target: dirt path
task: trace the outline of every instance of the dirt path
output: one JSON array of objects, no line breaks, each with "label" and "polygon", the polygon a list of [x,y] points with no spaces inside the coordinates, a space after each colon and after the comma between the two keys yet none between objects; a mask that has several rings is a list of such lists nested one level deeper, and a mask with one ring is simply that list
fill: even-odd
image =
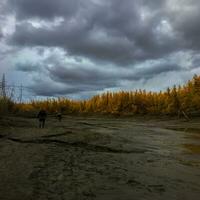
[{"label": "dirt path", "polygon": [[0,199],[5,200],[99,200],[125,200],[142,199],[151,200],[163,199],[198,200],[200,195],[200,120],[196,119],[191,122],[184,122],[172,120],[160,120],[97,118],[66,117],[60,124],[54,119],[48,119],[47,128],[38,130],[36,121],[33,119],[28,119],[8,117],[0,120]]}]

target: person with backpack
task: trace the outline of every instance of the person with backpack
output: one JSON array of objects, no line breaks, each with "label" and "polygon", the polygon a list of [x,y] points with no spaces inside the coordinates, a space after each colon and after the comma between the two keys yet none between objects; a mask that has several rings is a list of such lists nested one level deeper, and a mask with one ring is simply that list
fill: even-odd
[{"label": "person with backpack", "polygon": [[39,121],[39,128],[44,128],[45,126],[45,124],[47,116],[47,112],[43,109],[41,109],[38,114],[37,117]]}]

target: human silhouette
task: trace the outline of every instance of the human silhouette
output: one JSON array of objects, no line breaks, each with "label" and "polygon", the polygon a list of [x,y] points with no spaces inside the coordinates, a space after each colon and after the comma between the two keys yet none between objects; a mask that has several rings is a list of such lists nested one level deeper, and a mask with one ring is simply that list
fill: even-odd
[{"label": "human silhouette", "polygon": [[57,113],[57,117],[59,121],[60,123],[62,119],[62,113],[60,112]]},{"label": "human silhouette", "polygon": [[43,109],[41,109],[38,114],[37,118],[39,119],[39,128],[44,128],[47,115],[46,111]]}]

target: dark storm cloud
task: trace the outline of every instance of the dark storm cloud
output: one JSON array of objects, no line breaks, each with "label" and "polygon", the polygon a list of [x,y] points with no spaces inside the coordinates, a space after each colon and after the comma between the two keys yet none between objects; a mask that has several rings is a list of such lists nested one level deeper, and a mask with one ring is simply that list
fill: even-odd
[{"label": "dark storm cloud", "polygon": [[[48,65],[45,67],[46,71],[44,71],[43,79],[38,80],[38,78],[35,79],[31,87],[33,91],[36,95],[50,96],[59,95],[80,94],[83,92],[90,92],[101,91],[107,88],[115,88],[121,86],[121,82],[128,81],[137,81],[143,79],[147,80],[152,78],[157,75],[171,71],[177,72],[183,70],[179,65],[173,64],[162,63],[151,66],[140,68],[133,70],[128,70],[130,71],[124,70],[118,71],[118,68],[113,68],[113,70],[96,68],[94,67],[89,67],[80,65],[62,66],[62,63],[59,63],[59,61],[52,58],[50,58],[45,62],[47,65],[50,59],[51,63],[55,62],[55,66],[48,67]],[[44,78],[48,76],[48,79]]]},{"label": "dark storm cloud", "polygon": [[[171,38],[166,35],[159,34],[155,31],[162,19],[162,9],[164,3],[152,2],[145,5],[146,1],[142,4],[138,1],[133,1],[129,0],[123,1],[116,0],[110,1],[101,1],[100,5],[88,0],[83,3],[78,5],[77,12],[70,17],[64,16],[64,20],[61,24],[51,28],[45,26],[37,28],[28,23],[24,22],[17,25],[16,30],[10,39],[10,43],[13,44],[23,46],[36,46],[61,47],[72,55],[77,55],[87,57],[94,60],[112,62],[116,64],[130,64],[137,61],[142,61],[148,59],[153,59],[161,57],[175,50],[176,48],[174,38]],[[29,11],[23,8],[25,0],[23,0],[16,5],[16,10],[18,13],[18,7],[22,8],[20,13],[24,13],[24,19],[29,18],[32,12],[28,13]],[[153,8],[155,12],[144,21],[141,15],[142,9],[144,5],[149,9],[149,13]],[[56,3],[56,7],[61,7],[66,9],[68,8],[59,1]],[[56,9],[55,10],[54,16],[60,16],[60,12]],[[44,18],[39,13],[38,17]],[[34,1],[28,0],[29,3]]]},{"label": "dark storm cloud", "polygon": [[155,64],[156,65],[145,67],[147,68],[142,67],[141,69],[135,70],[134,74],[133,76],[129,75],[129,79],[132,80],[138,80],[145,79],[147,80],[152,78],[163,73],[166,73],[170,71],[177,72],[183,71],[184,69],[180,66],[176,64],[164,62],[163,63]]},{"label": "dark storm cloud", "polygon": [[41,19],[48,20],[57,17],[62,16],[64,21],[58,25],[54,27],[43,26],[38,28],[33,26],[29,23],[25,22],[19,23],[16,27],[16,31],[9,40],[11,44],[22,46],[29,46],[33,47],[37,46],[56,47],[60,47],[66,50],[69,54],[81,56],[100,61],[106,61],[122,65],[129,64],[150,59],[155,59],[163,57],[177,51],[191,49],[200,49],[200,30],[199,13],[200,3],[196,0],[190,2],[183,0],[183,6],[190,6],[191,3],[195,4],[196,8],[181,12],[170,9],[178,5],[176,0],[171,2],[171,8],[166,1],[130,0],[123,1],[119,0],[99,1],[85,0],[87,1],[69,0],[70,1],[60,0],[56,1],[52,0],[18,0],[20,1],[8,0],[9,4],[20,18],[24,20],[37,17]]},{"label": "dark storm cloud", "polygon": [[18,63],[16,64],[15,65],[15,70],[23,72],[35,72],[40,71],[41,67],[40,65],[31,63]]},{"label": "dark storm cloud", "polygon": [[79,4],[79,0],[30,0],[8,0],[8,5],[9,9],[16,13],[18,19],[23,20],[23,19],[32,18],[42,18],[50,20],[51,19],[55,17],[68,16],[68,17],[75,14],[78,8]]},{"label": "dark storm cloud", "polygon": [[4,35],[3,34],[2,28],[3,29],[4,15],[5,14],[4,11],[5,13],[4,9],[5,5],[3,4],[5,4],[4,0],[0,1],[0,42]]},{"label": "dark storm cloud", "polygon": [[182,71],[183,69],[179,66],[177,64],[173,64],[161,63],[152,66],[144,67],[133,70],[127,70],[129,71],[124,70],[118,71],[117,69],[109,70],[104,70],[106,69],[101,70],[97,68],[93,68],[93,69],[75,66],[71,68],[61,67],[63,66],[57,66],[49,68],[47,68],[49,72],[49,75],[54,81],[68,84],[73,83],[73,85],[79,84],[96,85],[104,85],[105,88],[118,85],[118,82],[122,81],[131,80],[139,80],[144,78],[147,79],[151,78],[154,76],[170,71]]},{"label": "dark storm cloud", "polygon": [[[60,84],[57,84],[54,82],[46,80],[37,80],[37,79],[33,82],[35,83],[29,86],[29,87],[35,95],[40,96],[53,96],[66,95],[78,93],[83,91],[83,88],[77,88],[64,85]],[[85,88],[86,92],[88,89],[89,88]]]},{"label": "dark storm cloud", "polygon": [[3,34],[1,30],[0,31],[0,41],[3,37]]},{"label": "dark storm cloud", "polygon": [[74,85],[79,84],[77,85],[84,84],[89,85],[94,84],[98,85],[98,84],[102,85],[106,84],[106,86],[112,86],[109,84],[113,83],[113,79],[117,78],[112,74],[108,74],[108,72],[104,70],[92,69],[88,69],[81,67],[76,67],[68,69],[64,67],[60,67],[56,66],[57,67],[49,68],[48,70],[51,78],[56,81],[66,83],[73,83]]},{"label": "dark storm cloud", "polygon": [[105,88],[110,87],[115,87],[119,84],[116,80],[116,76],[114,76],[110,73],[111,74],[106,74],[106,73],[97,69],[87,69],[83,67],[73,66],[71,67],[73,68],[68,68],[61,66],[55,65],[57,66],[51,67],[46,66],[46,71],[45,73],[48,78],[46,81],[44,77],[42,80],[35,80],[31,87],[35,94],[40,95],[47,96],[62,95],[66,95],[79,93],[87,91],[89,92],[93,91],[102,90]]},{"label": "dark storm cloud", "polygon": [[200,48],[200,11],[199,13],[200,6],[200,2],[198,1],[194,1],[194,0],[188,2],[188,6],[186,10],[179,13],[176,12],[171,14],[170,18],[172,23],[172,25],[177,32],[178,32],[180,37],[182,37],[181,46],[182,48],[186,48],[195,50],[199,50]]},{"label": "dark storm cloud", "polygon": [[[95,87],[75,87],[68,87],[65,85],[55,85],[55,83],[51,82],[44,82],[40,80],[40,83],[36,82],[35,83],[34,85],[30,86],[31,89],[34,94],[38,96],[45,96],[49,97],[54,96],[66,95],[75,94],[79,94],[86,91],[96,91],[97,88]],[[101,87],[100,89],[102,89]]]},{"label": "dark storm cloud", "polygon": [[199,68],[200,66],[200,56],[197,52],[197,54],[193,53],[193,55],[191,59],[190,59],[192,63],[192,66],[190,66],[190,70],[191,69]]},{"label": "dark storm cloud", "polygon": [[[50,51],[55,48],[64,50],[64,56],[58,59],[57,54],[43,61],[39,67],[34,64],[25,64],[17,65],[16,70],[26,72],[33,72],[34,76],[38,73],[43,77],[39,80],[34,78],[32,88],[35,94],[48,96],[68,94],[79,94],[83,92],[93,92],[110,88],[115,88],[120,87],[122,82],[127,82],[145,80],[149,80],[160,75],[164,75],[170,72],[184,72],[191,67],[180,66],[180,63],[187,66],[187,63],[179,62],[176,58],[177,52],[194,56],[190,62],[196,67],[200,66],[199,54],[200,46],[200,4],[198,0],[179,0],[86,0],[82,1],[78,0],[7,0],[6,10],[9,14],[14,13],[16,17],[15,31],[5,38],[8,45],[23,48],[29,48],[40,53],[39,57],[42,58],[46,56],[46,50]],[[67,67],[63,57],[76,59],[76,64],[70,64]],[[93,66],[86,66],[81,60],[88,60]],[[175,59],[170,61],[171,56]]]},{"label": "dark storm cloud", "polygon": [[[50,76],[50,80],[48,77],[47,80],[44,76],[42,79],[35,78],[31,86],[32,90],[36,95],[47,96],[68,95],[73,94],[79,94],[83,92],[94,92],[100,90],[102,90],[107,87],[111,87],[116,86],[116,82],[111,81],[113,80],[105,79],[98,79],[96,82],[93,78],[93,80],[83,80],[84,76],[77,75],[75,71],[75,77],[71,77],[67,76],[65,78],[59,74],[62,77],[58,77],[58,75],[52,74]],[[79,80],[78,77],[82,77],[82,80]],[[93,74],[88,75],[93,77]]]}]

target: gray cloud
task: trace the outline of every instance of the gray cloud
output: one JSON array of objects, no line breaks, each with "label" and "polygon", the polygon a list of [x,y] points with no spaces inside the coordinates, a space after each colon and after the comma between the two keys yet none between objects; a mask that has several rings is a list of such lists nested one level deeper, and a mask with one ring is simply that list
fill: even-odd
[{"label": "gray cloud", "polygon": [[[176,75],[197,69],[200,65],[199,53],[200,47],[200,24],[199,20],[200,16],[199,10],[200,4],[198,0],[182,0],[180,5],[180,0],[127,0],[123,1],[119,0],[46,0],[9,0],[0,2],[0,10],[4,11],[0,18],[5,19],[4,15],[15,15],[15,28],[7,27],[14,30],[4,35],[0,33],[0,40],[3,39],[10,48],[23,49],[30,49],[38,54],[33,55],[35,62],[26,62],[23,60],[16,63],[15,71],[29,72],[33,91],[37,95],[51,96],[56,95],[89,93],[93,94],[97,91],[101,91],[111,88],[119,88],[123,86],[122,82],[129,82],[133,81],[138,82],[145,79],[149,83],[151,79],[157,80],[172,71]],[[53,51],[54,48],[62,49],[62,55]],[[178,53],[185,55],[185,57],[177,56]],[[86,60],[91,64],[87,66],[84,60]],[[73,63],[68,60],[73,59]]]},{"label": "gray cloud", "polygon": [[54,96],[67,95],[81,92],[82,90],[83,92],[83,88],[78,88],[70,87],[65,85],[59,84],[55,84],[57,83],[47,80],[35,79],[34,84],[30,85],[30,87],[29,87],[35,95],[40,96],[45,96],[49,97]]},{"label": "gray cloud", "polygon": [[[195,8],[181,12],[173,10],[173,2],[171,7],[167,7],[167,1],[137,1],[128,0],[124,1],[114,0],[107,1],[103,0],[98,4],[91,0],[87,0],[81,3],[77,0],[70,1],[60,0],[59,1],[47,0],[42,1],[38,0],[18,0],[20,1],[8,0],[9,4],[15,11],[17,15],[21,15],[20,19],[26,20],[32,18],[37,17],[41,19],[49,20],[53,17],[63,16],[64,21],[52,29],[46,26],[37,28],[28,23],[24,22],[18,24],[15,32],[10,39],[11,43],[16,45],[61,47],[73,55],[85,56],[94,59],[109,61],[119,64],[127,64],[143,60],[160,58],[180,49],[192,49],[200,47],[199,40],[200,31],[199,20],[199,11],[200,5],[197,0],[191,2],[183,1],[184,5],[189,7],[191,3],[195,4]],[[177,0],[173,1],[177,4]]]},{"label": "gray cloud", "polygon": [[40,71],[41,67],[39,64],[27,63],[17,63],[16,65],[15,63],[15,68],[17,71],[28,72],[35,72]]},{"label": "gray cloud", "polygon": [[0,41],[3,37],[3,34],[1,30],[0,31]]},{"label": "gray cloud", "polygon": [[79,0],[68,1],[64,0],[37,0],[8,0],[8,6],[7,4],[8,9],[13,11],[17,16],[21,20],[29,18],[42,18],[50,20],[51,19],[55,17],[66,16],[68,17],[74,15],[79,7],[80,2],[79,1]]},{"label": "gray cloud", "polygon": [[117,67],[112,69],[114,70],[103,70],[92,68],[94,69],[89,69],[81,67],[76,66],[73,68],[68,69],[68,68],[61,66],[57,66],[49,68],[48,69],[49,73],[49,77],[51,77],[54,81],[58,82],[67,83],[73,83],[73,85],[80,84],[85,84],[89,85],[94,84],[98,84],[103,85],[103,83],[107,83],[106,87],[116,86],[118,81],[129,80],[133,80],[148,79],[160,74],[163,73],[170,71],[183,71],[183,68],[175,64],[160,63],[152,66],[144,67],[138,69],[132,70],[131,69],[118,71]]},{"label": "gray cloud", "polygon": [[147,80],[152,78],[163,73],[172,72],[177,72],[184,71],[184,69],[180,66],[176,64],[172,63],[163,62],[163,63],[156,64],[152,66],[150,66],[146,68],[142,68],[138,70],[135,70],[134,75],[131,77],[131,74],[130,77],[131,78],[133,78],[134,80],[138,80],[143,79]]},{"label": "gray cloud", "polygon": [[[101,91],[107,88],[121,88],[121,83],[129,81],[138,81],[142,79],[147,80],[164,73],[171,71],[176,72],[183,71],[183,68],[176,64],[168,63],[164,61],[156,64],[151,64],[151,66],[142,67],[134,69],[128,69],[122,68],[120,71],[118,67],[111,66],[113,67],[101,68],[94,65],[90,66],[84,65],[80,63],[71,63],[65,64],[60,58],[49,56],[51,57],[46,58],[42,64],[42,65],[46,69],[38,73],[45,73],[41,76],[44,78],[38,79],[37,73],[35,76],[34,81],[31,86],[31,87],[35,94],[39,95],[48,96],[61,95],[80,94],[86,92],[95,93],[95,91]],[[48,64],[51,63],[51,66]]]},{"label": "gray cloud", "polygon": [[[22,22],[16,26],[16,31],[9,40],[11,44],[23,46],[34,46],[61,47],[72,55],[83,56],[93,60],[112,62],[113,63],[122,65],[130,64],[139,61],[158,58],[170,53],[178,48],[173,45],[177,43],[176,38],[170,37],[166,34],[155,32],[164,17],[161,15],[163,3],[148,3],[147,5],[150,12],[155,13],[143,20],[141,12],[144,5],[137,1],[126,0],[126,3],[118,0],[114,1],[102,1],[100,5],[96,4],[88,0],[81,4],[78,4],[77,13],[73,13],[72,17],[64,16],[64,21],[59,25],[53,28],[44,26],[39,28],[35,27],[31,24],[26,22]],[[24,13],[24,18],[29,17],[26,9],[21,9],[20,13]],[[56,2],[58,6],[66,7],[60,2]],[[55,16],[60,16],[60,14],[55,8]],[[25,0],[21,2],[22,5],[25,1]],[[20,6],[20,2],[16,5]],[[39,15],[38,15],[38,17],[44,17]],[[34,2],[30,0],[28,2]]]}]

